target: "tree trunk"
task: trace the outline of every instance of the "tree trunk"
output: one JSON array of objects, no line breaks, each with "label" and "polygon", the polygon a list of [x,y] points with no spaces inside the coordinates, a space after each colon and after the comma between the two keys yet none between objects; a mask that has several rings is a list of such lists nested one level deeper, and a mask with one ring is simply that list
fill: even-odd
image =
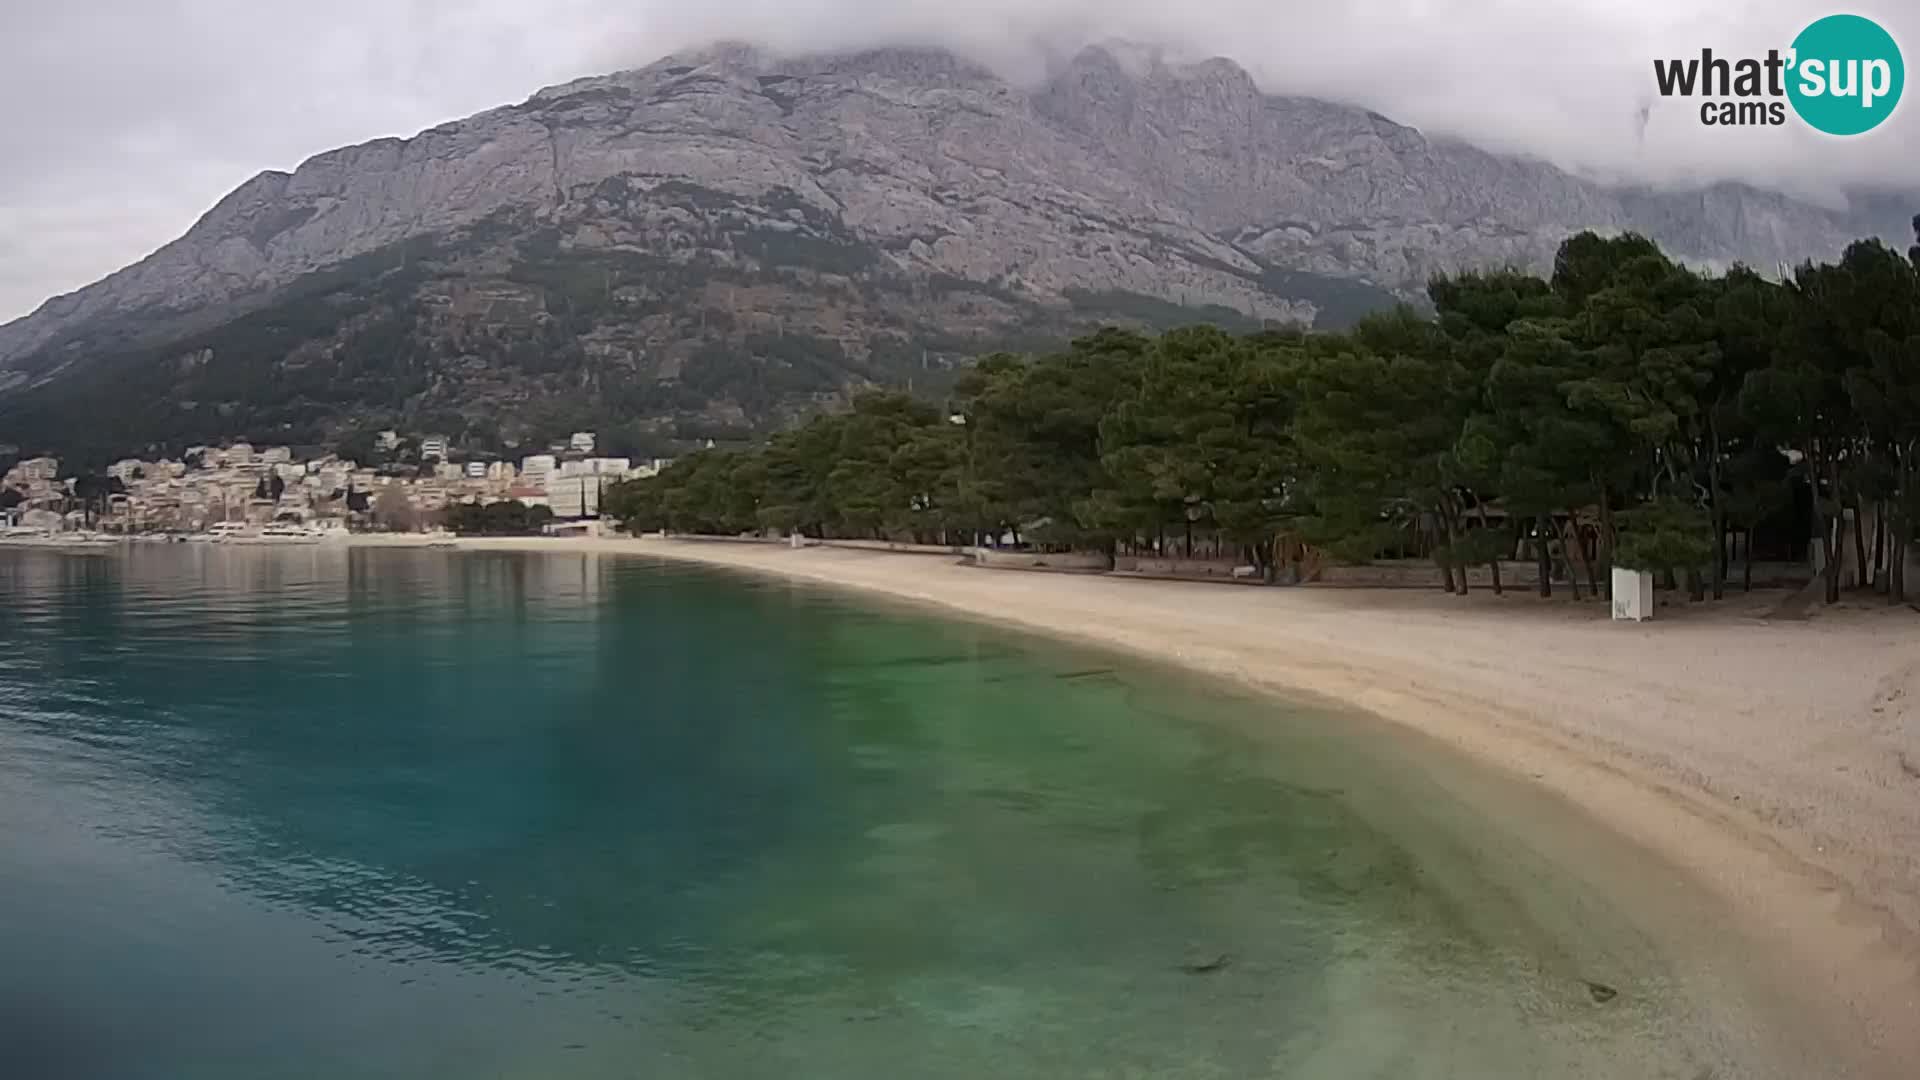
[{"label": "tree trunk", "polygon": [[1716,506],[1713,515],[1713,599],[1718,600],[1726,600],[1726,567],[1728,567],[1728,555],[1726,555],[1726,523],[1720,520],[1720,512]]},{"label": "tree trunk", "polygon": [[1612,512],[1606,486],[1602,483],[1599,487],[1599,500],[1600,524],[1597,542],[1597,552],[1606,572],[1606,593],[1608,600],[1612,600],[1611,570],[1614,562],[1613,556],[1615,535]]},{"label": "tree trunk", "polygon": [[1906,600],[1906,569],[1908,542],[1904,532],[1895,536],[1894,541],[1890,546],[1893,558],[1890,575],[1889,600],[1890,604],[1903,604]]},{"label": "tree trunk", "polygon": [[1863,590],[1870,586],[1867,557],[1867,547],[1864,529],[1865,521],[1863,504],[1856,495],[1853,507],[1853,525],[1852,529],[1856,559],[1856,588]]},{"label": "tree trunk", "polygon": [[1872,584],[1876,592],[1883,594],[1887,591],[1888,579],[1886,557],[1886,546],[1889,506],[1887,501],[1881,500],[1876,502],[1876,515],[1872,556]]},{"label": "tree trunk", "polygon": [[1552,598],[1551,574],[1552,566],[1549,545],[1549,537],[1553,534],[1549,515],[1541,514],[1536,519],[1537,540],[1535,544],[1538,575],[1538,593],[1541,598]]},{"label": "tree trunk", "polygon": [[1720,481],[1720,448],[1718,426],[1713,420],[1715,413],[1709,413],[1709,424],[1712,444],[1709,465],[1709,489],[1710,513],[1714,535],[1714,556],[1712,568],[1712,594],[1715,601],[1723,600],[1727,573],[1727,532]]},{"label": "tree trunk", "polygon": [[1826,564],[1823,574],[1825,582],[1825,602],[1830,605],[1838,603],[1841,597],[1841,554],[1838,534],[1842,524],[1838,519],[1827,522],[1822,538],[1823,549],[1826,554]]},{"label": "tree trunk", "polygon": [[[1826,603],[1835,605],[1840,601],[1841,579],[1841,544],[1844,532],[1844,514],[1836,514],[1833,521],[1829,522],[1825,534],[1825,542],[1828,555],[1826,594]],[[1828,465],[1830,488],[1835,497],[1835,506],[1840,507],[1837,460],[1830,460]]]},{"label": "tree trunk", "polygon": [[1910,444],[1902,455],[1899,467],[1900,482],[1896,486],[1894,498],[1890,501],[1888,526],[1890,563],[1888,596],[1890,604],[1904,604],[1906,597],[1906,567],[1908,543],[1912,527],[1907,511],[1913,503],[1914,485],[1920,478],[1920,471],[1913,467],[1913,448]]},{"label": "tree trunk", "polygon": [[1706,598],[1707,591],[1705,582],[1698,567],[1690,566],[1685,572],[1690,602],[1703,602]]},{"label": "tree trunk", "polygon": [[1460,547],[1464,540],[1465,531],[1460,508],[1454,506],[1450,501],[1448,505],[1450,548],[1452,552],[1452,558],[1458,565],[1461,590],[1463,595],[1470,592],[1470,566],[1460,558]]},{"label": "tree trunk", "polygon": [[1457,554],[1459,535],[1459,526],[1456,512],[1450,500],[1443,498],[1440,503],[1440,512],[1445,526],[1448,552],[1447,559],[1449,566],[1459,565],[1458,582],[1460,595],[1470,595],[1470,584],[1468,578],[1469,568],[1463,563],[1458,563]]},{"label": "tree trunk", "polygon": [[[1500,596],[1504,593],[1500,562],[1500,550],[1492,549],[1492,554],[1489,564],[1492,588],[1496,596]],[[1483,531],[1491,532],[1484,501],[1476,496],[1476,505]]]},{"label": "tree trunk", "polygon": [[1822,520],[1820,533],[1817,538],[1818,545],[1823,561],[1820,577],[1825,587],[1823,594],[1826,603],[1835,603],[1839,600],[1837,586],[1833,579],[1832,571],[1833,567],[1832,539],[1826,523]]},{"label": "tree trunk", "polygon": [[1821,576],[1830,583],[1825,601],[1829,603],[1837,602],[1837,592],[1832,590],[1830,572],[1833,567],[1833,546],[1831,532],[1822,506],[1821,493],[1821,472],[1817,460],[1808,455],[1807,478],[1811,495],[1811,511],[1814,541],[1823,557]]},{"label": "tree trunk", "polygon": [[1595,586],[1593,596],[1598,597],[1597,578],[1585,553],[1584,544],[1580,537],[1577,516],[1570,512],[1566,533],[1561,537],[1568,559],[1569,583],[1573,599],[1577,601],[1581,599],[1579,580],[1580,572],[1584,572],[1590,582]]},{"label": "tree trunk", "polygon": [[1749,528],[1744,531],[1743,592],[1751,593],[1753,577],[1753,530]]},{"label": "tree trunk", "polygon": [[1441,572],[1444,591],[1451,595],[1460,591],[1453,569],[1450,554],[1444,541],[1446,527],[1443,513],[1436,505],[1431,514],[1433,525],[1431,529],[1422,528],[1420,532],[1426,537],[1429,553]]}]

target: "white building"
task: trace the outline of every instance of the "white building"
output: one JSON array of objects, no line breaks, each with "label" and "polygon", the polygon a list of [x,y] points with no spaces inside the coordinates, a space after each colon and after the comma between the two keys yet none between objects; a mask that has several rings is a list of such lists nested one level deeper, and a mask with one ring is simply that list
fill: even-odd
[{"label": "white building", "polygon": [[424,481],[411,485],[409,492],[411,502],[417,509],[434,510],[444,508],[450,500],[450,493],[442,483],[435,481]]},{"label": "white building", "polygon": [[598,457],[586,459],[585,463],[592,474],[620,478],[624,478],[631,469],[631,462],[629,458]]},{"label": "white building", "polygon": [[489,475],[489,468],[487,463],[480,461],[468,461],[465,466],[465,475],[471,479],[486,479]]},{"label": "white building", "polygon": [[584,454],[592,454],[596,447],[597,438],[595,432],[572,432],[568,445],[571,450]]},{"label": "white building", "polygon": [[492,481],[505,481],[510,482],[518,477],[518,471],[512,463],[504,461],[497,461],[488,465],[486,471],[486,478]]},{"label": "white building", "polygon": [[397,449],[400,444],[400,435],[395,431],[390,429],[379,432],[375,439],[374,444],[377,449],[386,452],[391,452]]},{"label": "white building", "polygon": [[443,435],[430,435],[423,438],[420,445],[420,452],[423,460],[431,458],[444,459],[447,453],[448,445],[447,437]]},{"label": "white building", "polygon": [[119,480],[123,483],[130,484],[140,475],[144,472],[144,463],[138,459],[122,459],[109,466],[106,472],[109,476]]},{"label": "white building", "polygon": [[435,466],[434,477],[440,480],[458,480],[464,475],[465,471],[461,465],[442,461]]},{"label": "white building", "polygon": [[595,516],[599,511],[599,497],[602,478],[590,475],[581,475],[551,480],[548,485],[549,506],[557,518],[579,518]]},{"label": "white building", "polygon": [[270,465],[281,465],[291,462],[292,458],[291,448],[284,446],[278,446],[266,449],[260,455],[260,461]]},{"label": "white building", "polygon": [[557,458],[552,454],[530,455],[521,461],[520,477],[527,484],[533,486],[544,486],[548,478],[557,471]]},{"label": "white building", "polygon": [[254,460],[254,449],[250,443],[242,441],[235,443],[221,451],[220,456],[221,462],[228,467],[242,467],[251,465]]},{"label": "white building", "polygon": [[9,485],[18,484],[24,485],[34,480],[51,481],[57,478],[59,473],[58,459],[53,457],[42,457],[19,461],[7,474],[6,481]]}]

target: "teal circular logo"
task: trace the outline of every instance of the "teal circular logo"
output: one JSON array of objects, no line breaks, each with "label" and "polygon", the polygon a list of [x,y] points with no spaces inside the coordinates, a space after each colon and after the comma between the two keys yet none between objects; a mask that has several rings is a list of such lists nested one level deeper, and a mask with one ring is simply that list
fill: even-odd
[{"label": "teal circular logo", "polygon": [[1796,112],[1807,124],[1824,133],[1842,136],[1858,135],[1874,129],[1892,114],[1900,99],[1904,84],[1904,63],[1898,46],[1890,34],[1874,21],[1857,15],[1844,14],[1825,17],[1806,27],[1793,42],[1788,96]]}]

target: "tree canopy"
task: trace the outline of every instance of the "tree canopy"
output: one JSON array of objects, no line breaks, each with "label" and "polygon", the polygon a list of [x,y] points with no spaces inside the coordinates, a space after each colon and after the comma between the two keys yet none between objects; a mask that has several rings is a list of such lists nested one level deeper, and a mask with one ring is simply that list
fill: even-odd
[{"label": "tree canopy", "polygon": [[1903,600],[1903,567],[1920,512],[1920,247],[1905,256],[1873,240],[1852,244],[1835,264],[1804,264],[1777,282],[1741,266],[1715,276],[1677,264],[1642,236],[1581,234],[1565,242],[1547,279],[1511,270],[1442,276],[1430,284],[1434,318],[1407,309],[1370,316],[1344,332],[1293,330],[1237,335],[1202,326],[1151,337],[1109,329],[1048,355],[987,355],[962,375],[942,408],[895,393],[872,393],[751,449],[698,452],[654,478],[618,485],[606,505],[633,528],[715,533],[778,531],[830,537],[996,540],[1096,550],[1190,550],[1199,535],[1273,575],[1302,542],[1353,560],[1412,550],[1434,557],[1449,588],[1467,588],[1466,566],[1488,562],[1499,588],[1500,560],[1530,548],[1545,592],[1556,577],[1598,595],[1613,564],[1684,576],[1696,598],[1725,588],[1730,535],[1751,529],[1798,506],[1810,507],[1801,538],[1821,557],[1829,599],[1838,598],[1849,536],[1858,579]]},{"label": "tree canopy", "polygon": [[553,518],[551,510],[544,506],[529,506],[517,500],[502,500],[483,505],[472,503],[453,503],[446,508],[444,523],[449,530],[462,535],[538,535]]}]

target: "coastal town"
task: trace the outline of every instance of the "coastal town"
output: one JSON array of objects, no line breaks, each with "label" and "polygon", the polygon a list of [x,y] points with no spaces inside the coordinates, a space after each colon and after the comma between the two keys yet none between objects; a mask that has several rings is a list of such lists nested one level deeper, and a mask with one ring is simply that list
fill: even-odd
[{"label": "coastal town", "polygon": [[220,446],[192,446],[177,458],[127,458],[114,462],[102,474],[74,473],[48,455],[17,460],[0,478],[0,526],[14,538],[85,535],[272,535],[298,539],[362,531],[413,532],[442,528],[461,508],[519,504],[525,519],[559,529],[598,518],[601,495],[615,482],[657,475],[669,461],[598,455],[596,434],[585,430],[519,458],[470,456],[451,448],[447,437],[429,434],[409,438],[391,429],[378,434],[370,461],[357,461],[321,447],[257,446],[239,439]]}]

